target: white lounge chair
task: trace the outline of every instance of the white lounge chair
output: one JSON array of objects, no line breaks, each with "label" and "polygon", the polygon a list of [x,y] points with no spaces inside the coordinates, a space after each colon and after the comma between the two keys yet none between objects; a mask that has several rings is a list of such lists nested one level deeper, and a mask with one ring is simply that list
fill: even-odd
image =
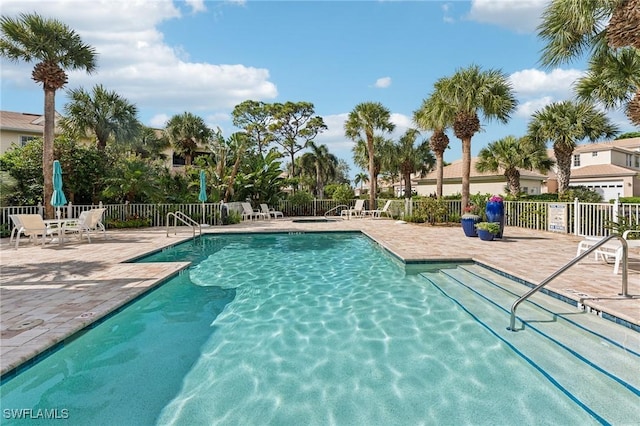
[{"label": "white lounge chair", "polygon": [[352,217],[363,217],[364,215],[364,204],[365,200],[363,199],[358,199],[353,207],[350,208],[346,210],[342,210],[341,213],[341,217],[346,216],[348,220]]},{"label": "white lounge chair", "polygon": [[381,218],[383,214],[388,216],[386,217],[393,218],[389,209],[392,203],[392,200],[387,200],[383,208],[382,209],[370,210],[365,211],[364,215],[371,215],[372,218]]},{"label": "white lounge chair", "polygon": [[253,209],[250,203],[246,202],[242,202],[241,204],[243,209],[242,216],[242,220],[250,220],[262,218],[262,219],[266,219],[269,217],[262,212],[257,210]]},{"label": "white lounge chair", "polygon": [[267,204],[263,203],[260,204],[263,213],[269,218],[273,216],[274,219],[277,219],[279,217],[284,217],[283,212],[279,211],[277,211],[273,208],[269,208]]},{"label": "white lounge chair", "polygon": [[42,245],[45,246],[46,238],[53,235],[59,235],[60,230],[57,226],[45,223],[42,217],[38,214],[18,214],[20,215],[14,215],[13,221],[17,228],[19,222],[20,227],[16,229],[15,237],[16,243],[15,248],[18,248],[20,240],[20,235],[23,234],[33,241],[37,240],[37,238],[42,237]]},{"label": "white lounge chair", "polygon": [[[619,270],[620,262],[622,258],[622,246],[617,240],[613,240],[599,247],[594,251],[596,260],[602,259],[608,263],[614,262],[614,267],[613,274],[617,275]],[[577,256],[592,247],[602,239],[601,237],[587,237],[579,242],[576,255]],[[631,233],[640,235],[640,230],[627,230],[621,235],[626,241],[629,249],[638,248],[640,247],[640,239],[628,239]]]},{"label": "white lounge chair", "polygon": [[90,234],[94,232],[102,232],[106,240],[106,230],[102,222],[102,217],[107,208],[99,208],[81,212],[77,220],[73,221],[68,221],[63,224],[63,230],[64,234],[78,234],[80,240],[84,234],[87,238],[89,243],[90,241],[91,243]]}]

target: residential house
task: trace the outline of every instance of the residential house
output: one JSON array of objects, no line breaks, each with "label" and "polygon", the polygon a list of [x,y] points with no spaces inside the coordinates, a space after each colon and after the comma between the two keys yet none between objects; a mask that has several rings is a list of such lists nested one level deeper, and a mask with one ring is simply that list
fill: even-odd
[{"label": "residential house", "polygon": [[[471,159],[470,181],[469,188],[470,194],[474,194],[479,193],[502,194],[506,193],[506,180],[502,171],[496,172],[478,172],[476,169],[477,157]],[[461,192],[463,163],[462,160],[457,160],[443,168],[443,185],[442,194],[445,196],[458,194]],[[545,187],[545,183],[547,176],[536,171],[520,170],[520,179],[521,191],[532,195],[536,195],[542,193]],[[416,178],[416,185],[415,189],[419,195],[426,196],[431,195],[436,193],[436,171],[434,170],[422,178]]]}]

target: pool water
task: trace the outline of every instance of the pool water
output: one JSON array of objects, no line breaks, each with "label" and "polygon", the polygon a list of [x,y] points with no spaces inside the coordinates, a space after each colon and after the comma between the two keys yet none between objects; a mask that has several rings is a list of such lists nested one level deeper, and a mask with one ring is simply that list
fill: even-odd
[{"label": "pool water", "polygon": [[603,423],[493,334],[431,282],[416,274],[407,274],[400,263],[366,237],[356,234],[301,234],[226,235],[208,236],[150,256],[143,261],[167,261],[179,256],[196,262],[192,267],[5,383],[0,387],[3,413],[8,409],[68,409],[66,424],[255,425],[259,424],[286,425],[542,424],[557,425]]}]

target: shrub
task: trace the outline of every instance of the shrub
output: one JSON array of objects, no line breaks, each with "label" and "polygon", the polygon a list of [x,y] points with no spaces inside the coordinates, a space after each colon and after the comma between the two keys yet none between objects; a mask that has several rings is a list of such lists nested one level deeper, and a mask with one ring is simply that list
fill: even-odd
[{"label": "shrub", "polygon": [[348,204],[354,197],[355,199],[355,194],[353,190],[350,186],[346,184],[341,184],[343,185],[338,186],[334,192],[332,198],[338,202],[342,204]]},{"label": "shrub", "polygon": [[313,195],[309,192],[304,190],[298,190],[293,194],[288,197],[288,200],[295,206],[301,206],[312,203],[314,199]]},{"label": "shrub", "polygon": [[127,228],[135,228],[146,227],[151,226],[151,219],[137,216],[128,216],[125,220],[115,219],[107,219],[106,224],[108,228],[114,228],[118,229]]}]

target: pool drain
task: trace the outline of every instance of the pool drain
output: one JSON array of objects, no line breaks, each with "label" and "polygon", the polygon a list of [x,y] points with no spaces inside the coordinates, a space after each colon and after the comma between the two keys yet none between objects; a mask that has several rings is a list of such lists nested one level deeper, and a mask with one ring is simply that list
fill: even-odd
[{"label": "pool drain", "polygon": [[34,319],[32,320],[27,320],[14,325],[8,328],[7,330],[12,331],[23,331],[31,329],[43,323],[45,321],[41,319]]}]

